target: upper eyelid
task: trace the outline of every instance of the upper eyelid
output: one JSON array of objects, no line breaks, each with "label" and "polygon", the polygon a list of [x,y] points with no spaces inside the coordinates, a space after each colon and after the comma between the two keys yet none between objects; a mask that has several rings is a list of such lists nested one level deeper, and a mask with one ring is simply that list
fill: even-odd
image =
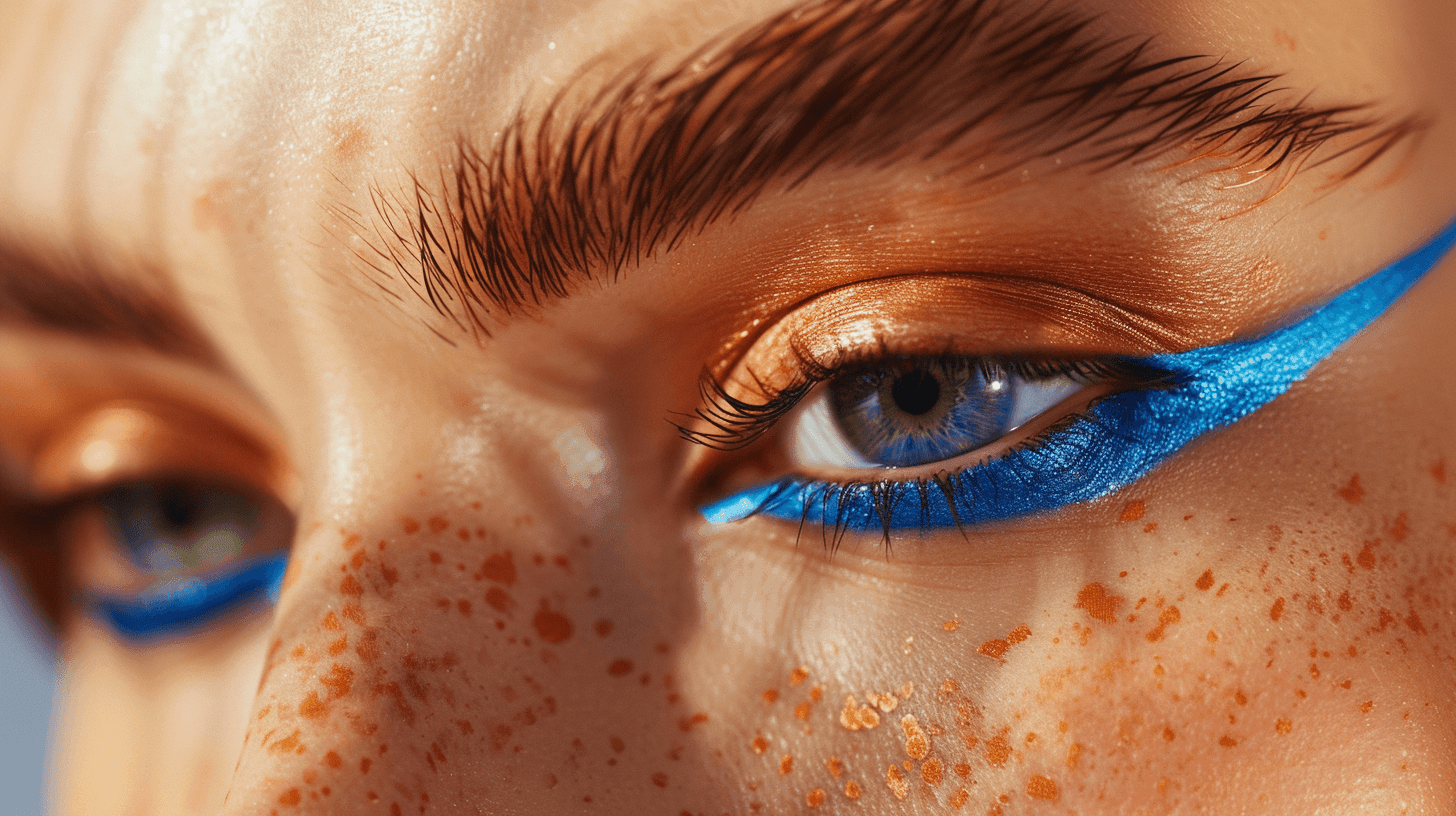
[{"label": "upper eyelid", "polygon": [[[1180,387],[1161,393],[1145,391],[1111,397],[1087,411],[1096,424],[1080,423],[1084,439],[1075,442],[1062,435],[1063,448],[1079,458],[1039,473],[1028,449],[946,478],[975,490],[981,477],[1007,479],[1022,492],[1003,508],[999,491],[993,491],[994,508],[973,502],[963,506],[947,487],[944,496],[926,492],[926,482],[873,485],[818,483],[786,478],[729,496],[701,510],[708,521],[722,523],[786,505],[802,524],[816,505],[827,523],[831,509],[838,539],[847,499],[859,525],[882,527],[886,538],[899,527],[945,527],[1012,518],[1098,498],[1141,478],[1196,438],[1242,419],[1278,396],[1381,315],[1441,260],[1456,240],[1455,219],[1413,251],[1356,284],[1300,320],[1252,341],[1235,342],[1149,358],[1149,362],[1187,378]],[[920,492],[919,520],[914,522],[915,508],[902,512],[893,498],[913,486]]]}]

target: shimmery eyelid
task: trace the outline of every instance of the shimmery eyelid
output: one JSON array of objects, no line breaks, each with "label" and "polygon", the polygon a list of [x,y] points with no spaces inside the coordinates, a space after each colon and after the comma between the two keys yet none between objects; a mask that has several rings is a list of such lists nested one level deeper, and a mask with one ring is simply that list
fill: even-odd
[{"label": "shimmery eyelid", "polygon": [[940,479],[898,482],[825,483],[793,475],[737,493],[700,509],[708,522],[724,523],[755,515],[819,524],[839,530],[924,530],[1011,519],[1105,496],[1141,478],[1194,439],[1238,421],[1287,391],[1316,365],[1381,315],[1442,258],[1456,240],[1455,220],[1424,245],[1347,290],[1300,321],[1257,339],[1141,358],[1143,363],[1167,371],[1180,382],[1175,388],[1127,391],[1104,399],[1087,410],[1085,418],[1034,446],[1015,450],[1002,457]]}]

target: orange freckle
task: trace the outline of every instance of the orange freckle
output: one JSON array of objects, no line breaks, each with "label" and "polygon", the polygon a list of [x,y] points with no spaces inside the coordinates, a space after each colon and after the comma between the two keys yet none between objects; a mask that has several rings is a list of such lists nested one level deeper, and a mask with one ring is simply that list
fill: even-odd
[{"label": "orange freckle", "polygon": [[1082,748],[1080,744],[1074,743],[1069,747],[1066,763],[1067,767],[1075,769],[1077,767],[1079,758]]},{"label": "orange freckle", "polygon": [[464,616],[469,617],[472,613],[472,605],[470,601],[465,599],[459,599],[456,604],[458,611]]},{"label": "orange freckle", "polygon": [[754,752],[758,754],[763,754],[769,746],[769,744],[767,740],[761,736],[756,736],[751,743],[751,747]]},{"label": "orange freckle", "polygon": [[1011,750],[1005,735],[998,735],[987,741],[986,746],[985,759],[989,766],[996,768],[1003,767],[1011,754]]},{"label": "orange freckle", "polygon": [[321,717],[328,713],[329,708],[320,698],[317,692],[311,690],[299,706],[299,711],[300,715],[308,719],[316,719]]},{"label": "orange freckle", "polygon": [[776,690],[771,689],[763,692],[762,697],[763,700],[768,703],[773,703],[777,701],[779,694]]},{"label": "orange freckle", "polygon": [[1214,643],[1218,642],[1219,638],[1217,634],[1213,630],[1209,630],[1207,634],[1206,638],[1209,643]]},{"label": "orange freckle", "polygon": [[1116,623],[1118,609],[1124,602],[1123,598],[1108,593],[1101,583],[1093,582],[1085,586],[1079,591],[1074,608],[1086,610],[1089,616],[1097,620],[1107,623]]},{"label": "orange freckle", "polygon": [[1122,510],[1118,520],[1123,523],[1139,520],[1145,515],[1145,502],[1142,500],[1135,500],[1126,504]]},{"label": "orange freckle", "polygon": [[1360,504],[1365,492],[1361,484],[1359,475],[1355,474],[1346,485],[1338,489],[1338,494],[1346,501],[1351,504]]},{"label": "orange freckle", "polygon": [[963,778],[969,777],[971,770],[970,764],[960,763],[954,766],[953,770],[956,775]]},{"label": "orange freckle", "polygon": [[654,785],[661,788],[665,788],[668,784],[668,778],[666,774],[661,772],[652,773],[651,779]]},{"label": "orange freckle", "polygon": [[1211,570],[1205,570],[1195,582],[1195,587],[1201,591],[1205,591],[1211,588],[1215,582],[1213,574]]},{"label": "orange freckle", "polygon": [[336,662],[331,667],[329,674],[320,678],[320,683],[324,685],[331,700],[347,695],[352,687],[353,670]]},{"label": "orange freckle", "polygon": [[999,639],[993,639],[982,643],[978,649],[978,653],[993,658],[1000,659],[1008,650],[1010,645],[1007,641]]},{"label": "orange freckle", "polygon": [[1023,624],[1011,630],[1006,639],[1009,643],[1014,645],[1022,642],[1028,639],[1032,635],[1031,631],[1027,625]]},{"label": "orange freckle", "polygon": [[570,638],[573,628],[570,620],[563,615],[550,609],[548,601],[543,598],[538,611],[533,621],[534,627],[541,638],[549,643],[555,644],[560,643]]},{"label": "orange freckle", "polygon": [[1162,664],[1156,664],[1153,669],[1153,674],[1160,677],[1166,675],[1166,670]]},{"label": "orange freckle", "polygon": [[1036,799],[1053,800],[1057,799],[1059,794],[1058,786],[1050,778],[1038,775],[1032,775],[1028,781],[1027,790],[1028,796]]},{"label": "orange freckle", "polygon": [[793,766],[793,757],[789,753],[782,756],[779,765],[779,770],[781,775],[787,775],[792,772]]},{"label": "orange freckle", "polygon": [[517,579],[517,572],[513,559],[513,555],[509,550],[493,554],[485,559],[480,570],[481,576],[508,587],[514,585]]},{"label": "orange freckle", "polygon": [[301,796],[300,791],[296,788],[291,788],[283,794],[279,796],[278,801],[279,803],[290,807],[298,805],[301,800]]},{"label": "orange freckle", "polygon": [[943,630],[947,632],[952,632],[957,630],[959,626],[958,620],[947,620],[942,625]]},{"label": "orange freckle", "polygon": [[792,670],[790,674],[789,681],[791,685],[798,685],[805,681],[809,674],[807,667],[802,666]]},{"label": "orange freckle", "polygon": [[959,689],[958,683],[952,679],[948,679],[943,682],[939,688],[940,693],[943,695],[949,695],[955,692]]},{"label": "orange freckle", "polygon": [[414,518],[407,516],[401,517],[402,528],[406,534],[412,534],[418,531],[420,527],[419,523]]},{"label": "orange freckle", "polygon": [[340,583],[339,590],[342,594],[357,597],[363,595],[363,588],[352,574],[345,576]]},{"label": "orange freckle", "polygon": [[837,778],[841,777],[843,770],[843,763],[837,758],[831,757],[826,760],[826,768],[833,778]]},{"label": "orange freckle", "polygon": [[1373,700],[1360,704],[1359,708],[1362,713],[1369,713],[1373,708]]},{"label": "orange freckle", "polygon": [[907,715],[900,720],[905,738],[905,752],[915,760],[924,760],[929,753],[931,747],[929,737],[913,715]]},{"label": "orange freckle", "polygon": [[1285,605],[1285,600],[1282,596],[1277,598],[1271,607],[1269,614],[1271,620],[1278,621],[1282,616]]},{"label": "orange freckle", "polygon": [[372,760],[366,757],[360,759],[360,774],[367,774],[372,764]]},{"label": "orange freckle", "polygon": [[485,598],[488,605],[500,612],[504,613],[508,613],[515,604],[509,593],[499,587],[493,587],[488,588]]},{"label": "orange freckle", "polygon": [[432,551],[428,552],[429,559],[432,564],[440,564],[444,561],[442,555],[437,551]]},{"label": "orange freckle", "polygon": [[366,555],[362,550],[353,556],[350,560],[350,565],[357,569],[361,567],[368,560]]},{"label": "orange freckle", "polygon": [[335,751],[330,751],[325,754],[324,761],[330,768],[339,768],[342,764],[342,759]]},{"label": "orange freckle", "polygon": [[1241,706],[1247,704],[1247,697],[1242,690],[1236,690],[1234,697],[1236,703]]},{"label": "orange freckle", "polygon": [[801,720],[808,720],[811,710],[811,706],[808,702],[797,704],[794,710],[794,716]]},{"label": "orange freckle", "polygon": [[634,666],[632,661],[624,659],[616,659],[608,666],[607,673],[612,676],[619,677],[630,674],[633,670]]},{"label": "orange freckle", "polygon": [[1237,740],[1228,735],[1224,735],[1219,740],[1219,744],[1224,747],[1230,748],[1238,746]]},{"label": "orange freckle", "polygon": [[854,781],[850,781],[846,783],[845,790],[845,796],[852,800],[858,799],[861,794],[860,786]]},{"label": "orange freckle", "polygon": [[822,804],[825,800],[825,793],[823,789],[819,788],[814,788],[807,795],[806,800],[808,807],[815,808]]},{"label": "orange freckle", "polygon": [[921,775],[924,782],[929,785],[934,786],[939,785],[943,780],[944,776],[943,765],[937,760],[933,759],[926,762],[921,769]]},{"label": "orange freckle", "polygon": [[1275,721],[1275,729],[1278,734],[1289,734],[1292,730],[1292,721],[1288,719],[1280,718]]},{"label": "orange freckle", "polygon": [[444,518],[439,516],[433,516],[428,521],[429,529],[432,534],[438,534],[444,531],[450,526],[448,521]]},{"label": "orange freckle", "polygon": [[1373,570],[1375,565],[1375,557],[1372,548],[1371,542],[1367,541],[1356,557],[1356,563],[1361,567],[1367,570]]},{"label": "orange freckle", "polygon": [[366,619],[361,607],[358,604],[346,603],[341,611],[342,616],[346,619],[358,625],[362,626],[366,624]]},{"label": "orange freckle", "polygon": [[339,631],[343,629],[342,624],[337,616],[334,612],[330,611],[325,616],[322,622],[322,626],[325,630],[334,631]]},{"label": "orange freckle", "polygon": [[895,796],[899,799],[903,799],[907,796],[909,789],[909,784],[898,766],[892,765],[887,768],[887,785]]},{"label": "orange freckle", "polygon": [[1179,609],[1175,606],[1169,606],[1160,612],[1157,625],[1144,636],[1150,642],[1159,642],[1164,636],[1166,627],[1181,620]]},{"label": "orange freckle", "polygon": [[699,712],[688,717],[680,718],[679,723],[680,730],[686,732],[691,730],[694,726],[708,722],[710,717],[705,713]]},{"label": "orange freckle", "polygon": [[823,688],[819,686],[815,686],[810,689],[810,700],[815,703],[819,702],[823,697]]}]

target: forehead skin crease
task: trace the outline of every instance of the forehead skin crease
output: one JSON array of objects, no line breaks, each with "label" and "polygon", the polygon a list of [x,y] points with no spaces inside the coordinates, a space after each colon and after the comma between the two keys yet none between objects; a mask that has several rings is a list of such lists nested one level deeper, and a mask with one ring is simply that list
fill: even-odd
[{"label": "forehead skin crease", "polygon": [[[568,320],[552,313],[485,348],[440,343],[413,314],[425,308],[346,275],[361,249],[331,206],[366,212],[370,187],[447,157],[453,135],[499,129],[526,95],[566,83],[586,60],[684,49],[782,9],[778,3],[299,4],[10,5],[19,21],[0,70],[1,228],[52,244],[83,240],[156,259],[232,365],[275,412],[304,485],[291,579],[273,621],[217,635],[202,652],[125,649],[89,623],[71,633],[57,801],[67,812],[332,813],[787,812],[809,807],[848,812],[1442,812],[1452,807],[1448,453],[1453,395],[1429,384],[1456,346],[1445,310],[1454,294],[1449,264],[1411,302],[1308,386],[1121,496],[1046,522],[978,536],[975,556],[953,549],[888,561],[850,549],[830,562],[769,532],[703,531],[662,500],[672,441],[661,420],[672,403],[630,391],[659,371],[626,351],[713,344],[690,332],[698,311],[657,316],[644,285],[582,300]],[[1432,92],[1453,75],[1425,34],[1449,26],[1416,3],[1228,3],[1093,5],[1190,51],[1248,53],[1342,98],[1398,97],[1436,115],[1413,172],[1331,193],[1268,231],[1348,280],[1392,257],[1452,212],[1450,96]],[[768,257],[726,230],[655,264],[725,271],[711,259]],[[646,328],[592,322],[592,313],[641,315]],[[1423,435],[1386,439],[1386,428],[1420,428]],[[690,391],[695,367],[670,371]]]}]

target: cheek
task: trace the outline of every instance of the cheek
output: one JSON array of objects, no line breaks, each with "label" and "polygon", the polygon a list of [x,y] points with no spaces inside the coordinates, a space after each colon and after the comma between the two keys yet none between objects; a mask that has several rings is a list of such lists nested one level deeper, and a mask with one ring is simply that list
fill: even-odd
[{"label": "cheek", "polygon": [[665,802],[700,793],[715,777],[695,747],[693,732],[707,720],[682,695],[673,676],[683,621],[661,615],[651,594],[626,594],[601,579],[621,573],[613,548],[524,516],[489,527],[475,508],[410,514],[372,532],[318,530],[299,546],[297,577],[284,597],[232,796],[235,806],[275,808],[325,803],[331,808],[410,812],[463,806],[508,809],[540,800],[565,813],[591,802],[607,805],[653,797]]},{"label": "cheek", "polygon": [[717,660],[711,676],[687,675],[694,692],[715,696],[742,724],[720,744],[728,763],[750,780],[758,804],[770,811],[849,799],[918,802],[983,813],[1055,804],[1078,809],[1127,800],[1172,809],[1238,802],[1256,810],[1306,812],[1318,808],[1383,808],[1419,800],[1438,810],[1453,797],[1447,708],[1456,700],[1450,681],[1453,625],[1449,620],[1452,529],[1439,512],[1444,473],[1437,470],[1417,489],[1380,491],[1348,474],[1310,517],[1275,526],[1130,504],[1121,514],[1129,537],[1094,566],[1077,565],[1077,580],[992,583],[961,594],[907,580],[897,586],[838,578],[837,590],[817,591],[824,576],[766,568],[754,603],[732,628],[696,644],[688,664]]}]

